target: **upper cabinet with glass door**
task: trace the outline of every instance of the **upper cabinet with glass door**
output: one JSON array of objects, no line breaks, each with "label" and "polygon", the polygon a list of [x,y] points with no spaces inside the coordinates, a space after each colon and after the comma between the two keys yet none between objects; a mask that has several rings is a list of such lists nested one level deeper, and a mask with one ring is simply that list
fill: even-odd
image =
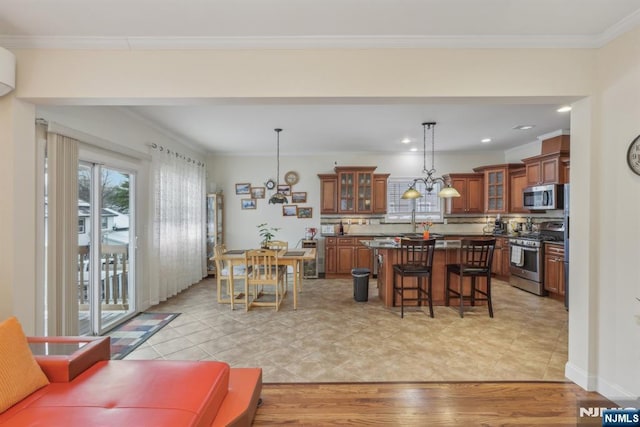
[{"label": "upper cabinet with glass door", "polygon": [[344,166],[334,168],[336,174],[319,174],[321,185],[321,214],[359,214],[386,213],[386,202],[387,180],[390,174],[374,174],[375,167]]},{"label": "upper cabinet with glass door", "polygon": [[510,171],[522,168],[523,164],[502,164],[500,165],[486,166],[478,168],[474,168],[475,172],[484,172],[484,191],[485,213],[507,213],[510,205],[509,194],[510,196]]},{"label": "upper cabinet with glass door", "polygon": [[373,209],[373,180],[375,167],[336,167],[335,170],[338,175],[338,195],[339,193],[338,213],[346,213],[350,214],[363,213],[372,213]]}]

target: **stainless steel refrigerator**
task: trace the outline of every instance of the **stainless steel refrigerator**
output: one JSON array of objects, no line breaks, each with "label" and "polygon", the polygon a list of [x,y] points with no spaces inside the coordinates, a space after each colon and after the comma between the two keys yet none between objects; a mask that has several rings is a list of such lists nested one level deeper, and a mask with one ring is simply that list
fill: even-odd
[{"label": "stainless steel refrigerator", "polygon": [[564,227],[565,225],[564,244],[565,251],[564,260],[564,268],[565,290],[564,301],[565,307],[568,311],[569,305],[569,265],[570,243],[570,184],[564,184]]}]

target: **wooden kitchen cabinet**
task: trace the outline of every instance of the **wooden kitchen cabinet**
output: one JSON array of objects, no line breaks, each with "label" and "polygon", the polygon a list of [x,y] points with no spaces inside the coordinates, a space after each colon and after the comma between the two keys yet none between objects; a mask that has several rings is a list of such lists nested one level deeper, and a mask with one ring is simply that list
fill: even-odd
[{"label": "wooden kitchen cabinet", "polygon": [[373,238],[366,236],[350,237],[327,237],[325,243],[325,278],[350,276],[352,268],[369,268],[373,273],[373,259],[372,250],[360,243],[363,240],[369,240]]},{"label": "wooden kitchen cabinet", "polygon": [[386,195],[388,174],[374,174],[375,167],[335,167],[336,174],[319,174],[321,185],[321,214],[361,214],[386,213]]},{"label": "wooden kitchen cabinet", "polygon": [[544,289],[549,292],[561,295],[565,295],[565,282],[564,247],[560,245],[545,243],[544,266]]},{"label": "wooden kitchen cabinet", "polygon": [[321,185],[321,192],[320,190],[321,197],[320,214],[334,214],[338,213],[337,194],[338,196],[338,177],[334,174],[319,174]]},{"label": "wooden kitchen cabinet", "polygon": [[337,270],[337,239],[334,237],[329,237],[325,239],[325,258],[324,262],[325,270],[325,276],[331,275],[335,275]]},{"label": "wooden kitchen cabinet", "polygon": [[567,178],[565,175],[567,170],[563,164],[568,158],[568,152],[559,152],[531,157],[523,160],[526,170],[527,186],[532,186],[548,184],[561,184],[566,183]]},{"label": "wooden kitchen cabinet", "polygon": [[524,207],[524,202],[523,191],[527,186],[527,181],[526,170],[523,166],[522,168],[511,170],[509,177],[510,182],[509,193],[510,191],[509,200],[509,213],[529,213],[530,211]]},{"label": "wooden kitchen cabinet", "polygon": [[387,211],[387,183],[389,174],[373,174],[373,198],[372,202],[373,206],[373,214],[378,214],[376,213],[385,214]]},{"label": "wooden kitchen cabinet", "polygon": [[461,197],[450,198],[447,203],[447,214],[457,214],[482,213],[484,208],[483,200],[484,194],[484,175],[481,173],[456,173],[445,175],[445,180],[448,182],[460,193]]},{"label": "wooden kitchen cabinet", "polygon": [[484,175],[484,213],[500,214],[508,213],[510,206],[510,175],[512,171],[522,168],[522,164],[502,164],[498,165],[486,166],[474,168],[474,172],[482,172]]},{"label": "wooden kitchen cabinet", "polygon": [[510,275],[510,258],[509,239],[505,237],[497,237],[492,263],[492,272],[496,278],[503,279],[507,279]]}]

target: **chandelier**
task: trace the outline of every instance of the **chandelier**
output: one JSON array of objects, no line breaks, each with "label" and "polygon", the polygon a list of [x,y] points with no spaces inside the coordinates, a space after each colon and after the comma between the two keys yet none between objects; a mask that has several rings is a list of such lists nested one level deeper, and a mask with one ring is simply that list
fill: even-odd
[{"label": "chandelier", "polygon": [[[420,182],[424,183],[427,194],[431,194],[436,183],[441,183],[444,187],[438,193],[438,197],[445,198],[460,197],[459,192],[449,184],[441,177],[434,176],[436,171],[434,165],[434,144],[435,128],[436,122],[423,122],[423,169],[422,171],[427,177],[414,179],[409,188],[405,191],[401,197],[403,199],[416,199],[422,197],[422,194],[415,188],[417,183]],[[427,129],[431,130],[431,169],[426,169],[426,141]]]},{"label": "chandelier", "polygon": [[285,194],[281,193],[279,187],[279,136],[282,129],[280,128],[275,128],[274,130],[277,135],[277,164],[276,187],[276,193],[271,196],[268,202],[270,204],[285,204],[289,202]]}]

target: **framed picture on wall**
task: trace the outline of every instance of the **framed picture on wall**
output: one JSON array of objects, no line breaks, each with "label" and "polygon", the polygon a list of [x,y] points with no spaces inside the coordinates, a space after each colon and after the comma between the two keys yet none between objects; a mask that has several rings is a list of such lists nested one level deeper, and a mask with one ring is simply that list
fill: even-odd
[{"label": "framed picture on wall", "polygon": [[297,216],[297,206],[295,205],[284,205],[283,208],[283,216],[290,216],[294,217]]},{"label": "framed picture on wall", "polygon": [[283,194],[287,196],[291,196],[291,186],[289,185],[280,184],[279,186],[278,184],[277,190],[278,192]]},{"label": "framed picture on wall", "polygon": [[257,204],[255,199],[241,199],[241,207],[243,210],[252,209],[256,209],[256,206]]},{"label": "framed picture on wall", "polygon": [[311,207],[298,207],[297,212],[297,217],[300,218],[312,218],[312,212],[313,208]]},{"label": "framed picture on wall", "polygon": [[306,203],[307,199],[307,192],[292,192],[292,203]]},{"label": "framed picture on wall", "polygon": [[264,199],[265,197],[265,187],[251,187],[250,194],[251,192],[251,197],[254,199]]},{"label": "framed picture on wall", "polygon": [[246,195],[250,194],[251,184],[249,183],[236,183],[235,186],[236,194],[239,195]]}]

